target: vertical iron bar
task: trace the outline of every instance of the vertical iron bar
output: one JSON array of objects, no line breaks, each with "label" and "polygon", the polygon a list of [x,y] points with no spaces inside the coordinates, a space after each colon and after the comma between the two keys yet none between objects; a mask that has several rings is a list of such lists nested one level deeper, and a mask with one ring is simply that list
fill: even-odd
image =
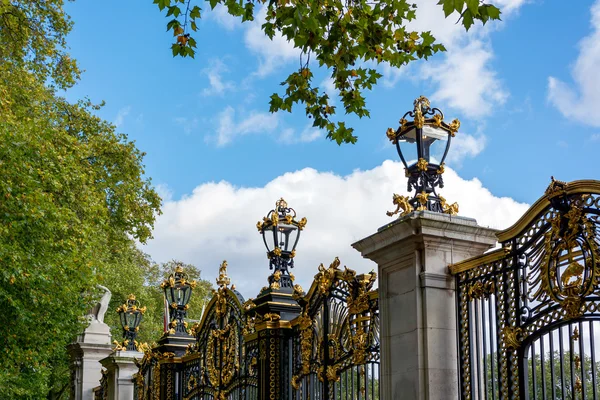
[{"label": "vertical iron bar", "polygon": [[595,346],[594,325],[594,321],[589,321],[589,331],[590,341],[591,361],[593,392],[593,400],[597,400],[598,395],[597,393],[598,389],[598,385],[596,381],[596,376],[597,372],[596,369]]},{"label": "vertical iron bar", "polygon": [[[490,298],[488,300],[488,315],[490,335],[490,362],[491,382],[492,400],[496,400],[496,383],[494,375],[495,366],[494,365],[494,348],[493,344],[495,335],[494,334],[495,328],[494,321],[492,313],[492,296],[496,297],[495,294],[490,294]],[[495,311],[494,309],[494,317],[495,315]]]},{"label": "vertical iron bar", "polygon": [[533,400],[537,400],[537,378],[536,367],[536,363],[535,356],[536,358],[535,349],[535,340],[531,345],[531,358],[532,378],[533,396]]},{"label": "vertical iron bar", "polygon": [[583,323],[579,321],[579,351],[580,363],[581,369],[580,367],[582,386],[582,399],[585,399],[586,395],[586,384],[585,361],[584,338],[585,338],[583,330]]},{"label": "vertical iron bar", "polygon": [[564,352],[563,339],[564,341],[563,334],[563,326],[559,327],[559,350],[560,362],[561,378],[561,382],[562,400],[566,400],[565,378],[564,363]]},{"label": "vertical iron bar", "polygon": [[481,319],[482,331],[483,353],[483,368],[484,372],[483,376],[484,390],[484,395],[483,399],[488,399],[488,371],[487,352],[488,354],[487,347],[487,339],[486,341],[487,335],[486,324],[487,320],[485,310],[486,309],[485,304],[485,297],[482,297],[481,302]]},{"label": "vertical iron bar", "polygon": [[554,349],[554,331],[551,331],[549,337],[550,360],[551,390],[552,400],[556,400],[556,392],[555,375],[554,356],[555,358]]},{"label": "vertical iron bar", "polygon": [[545,336],[542,336],[540,342],[540,356],[541,370],[541,374],[542,380],[541,378],[542,390],[542,398],[543,400],[547,400],[546,391],[546,386],[545,365],[545,355],[544,340]]},{"label": "vertical iron bar", "polygon": [[571,396],[573,400],[575,400],[575,380],[574,359],[574,355],[573,353],[574,349],[572,335],[572,325],[570,322],[568,325],[569,352],[570,354],[569,364],[570,362],[570,369],[571,391]]},{"label": "vertical iron bar", "polygon": [[476,369],[474,368],[472,369],[476,370],[477,378],[477,387],[479,395],[478,398],[483,399],[482,389],[482,385],[480,381],[481,377],[481,366],[480,331],[480,326],[479,309],[478,305],[479,301],[477,299],[471,303],[474,309],[474,319],[475,341],[475,345],[476,349],[474,363],[476,363]]}]

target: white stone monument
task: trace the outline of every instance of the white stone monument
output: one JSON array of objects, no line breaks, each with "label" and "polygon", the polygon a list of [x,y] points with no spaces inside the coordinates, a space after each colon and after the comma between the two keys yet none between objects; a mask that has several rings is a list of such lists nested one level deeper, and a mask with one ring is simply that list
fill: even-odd
[{"label": "white stone monument", "polygon": [[445,400],[458,398],[458,363],[457,348],[455,282],[448,269],[448,265],[483,253],[496,243],[495,230],[478,226],[474,219],[417,210],[382,228],[376,233],[353,244],[363,257],[373,260],[378,264],[381,325],[381,370],[380,391],[382,400]]},{"label": "white stone monument", "polygon": [[104,316],[107,309],[111,296],[111,292],[103,286],[99,286],[105,292],[97,305],[93,307],[87,317],[90,322],[88,326],[81,335],[79,335],[76,342],[71,344],[67,347],[71,360],[71,400],[93,400],[94,396],[93,389],[98,386],[102,375],[101,371],[102,367],[100,360],[104,358],[112,352],[110,329],[108,325],[104,323]]}]

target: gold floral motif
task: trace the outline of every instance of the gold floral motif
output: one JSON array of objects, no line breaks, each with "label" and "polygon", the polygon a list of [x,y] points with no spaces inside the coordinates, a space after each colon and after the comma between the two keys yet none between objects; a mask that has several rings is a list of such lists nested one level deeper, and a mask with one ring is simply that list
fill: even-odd
[{"label": "gold floral motif", "polygon": [[439,175],[443,174],[445,171],[445,163],[441,163],[443,164],[440,164],[436,172]]},{"label": "gold floral motif", "polygon": [[327,269],[321,263],[318,268],[319,272],[316,277],[316,280],[318,284],[318,289],[321,294],[328,295],[331,287],[335,278],[336,271],[337,271],[340,264],[340,260],[337,256]]},{"label": "gold floral motif", "polygon": [[556,180],[552,175],[551,177],[551,181],[550,185],[546,188],[545,194],[548,199],[551,199],[558,196],[562,196],[566,194],[566,192],[568,185],[567,183],[559,180]]},{"label": "gold floral motif", "polygon": [[338,374],[338,367],[335,363],[334,365],[327,366],[327,370],[326,375],[327,380],[331,382],[336,382],[340,381],[340,377]]},{"label": "gold floral motif", "polygon": [[504,336],[504,346],[509,350],[517,350],[521,344],[522,328],[518,327],[506,326],[502,332]]},{"label": "gold floral motif", "polygon": [[298,228],[299,230],[303,230],[307,223],[307,220],[304,216],[298,223]]},{"label": "gold floral motif", "polygon": [[580,393],[582,392],[582,382],[579,376],[576,376],[576,379],[574,387],[575,391],[575,392]]},{"label": "gold floral motif", "polygon": [[429,194],[424,191],[421,192],[416,195],[417,200],[419,203],[419,207],[417,207],[417,211],[422,211],[427,210],[427,204],[429,196]]},{"label": "gold floral motif", "polygon": [[390,141],[394,144],[396,144],[397,141],[396,136],[396,131],[392,128],[388,128],[386,132],[386,135]]},{"label": "gold floral motif", "polygon": [[436,114],[433,117],[435,127],[436,126],[440,128],[443,120],[443,118],[441,114]]},{"label": "gold floral motif", "polygon": [[116,340],[114,340],[113,343],[116,346],[111,350],[116,351],[126,351],[128,346],[129,342],[128,340],[124,340],[124,341],[120,343]]},{"label": "gold floral motif", "polygon": [[495,285],[493,281],[489,281],[485,283],[478,281],[469,286],[467,290],[467,296],[469,300],[487,298],[495,292]]},{"label": "gold floral motif", "polygon": [[419,171],[427,171],[428,166],[428,162],[423,158],[419,158],[419,159],[416,165]]},{"label": "gold floral motif", "polygon": [[403,132],[405,129],[408,122],[405,118],[401,118],[399,121],[400,127],[400,132]]},{"label": "gold floral motif", "polygon": [[425,119],[421,110],[419,109],[414,112],[414,123],[415,127],[420,129],[423,128],[425,120]]},{"label": "gold floral motif", "polygon": [[457,202],[456,202],[452,204],[448,204],[445,198],[441,196],[438,196],[440,201],[440,204],[444,213],[451,215],[457,215],[459,211],[459,206]]},{"label": "gold floral motif", "polygon": [[278,257],[281,256],[282,252],[280,248],[278,247],[277,247],[273,250],[273,254]]},{"label": "gold floral motif", "polygon": [[243,306],[244,310],[248,311],[249,310],[256,307],[256,305],[253,300],[254,300],[253,298],[249,298],[246,302],[243,303]]},{"label": "gold floral motif", "polygon": [[571,338],[573,341],[578,341],[579,337],[579,332],[577,327],[575,327],[573,332]]},{"label": "gold floral motif", "polygon": [[275,271],[272,276],[273,278],[273,280],[270,286],[271,289],[276,290],[280,289],[280,285],[281,273],[280,271]]},{"label": "gold floral motif", "polygon": [[454,137],[460,127],[460,122],[458,119],[454,119],[449,125],[450,132],[452,137]]},{"label": "gold floral motif", "polygon": [[[408,214],[414,210],[412,206],[409,202],[408,196],[402,196],[397,194],[393,194],[393,204],[396,205],[396,209],[393,211],[387,211],[386,214],[387,216],[391,217],[399,213],[400,213],[400,217],[404,216]],[[402,209],[402,212],[399,211]]]},{"label": "gold floral motif", "polygon": [[305,295],[305,293],[303,289],[300,284],[295,284],[293,288],[293,295],[292,295],[295,300],[297,300]]}]

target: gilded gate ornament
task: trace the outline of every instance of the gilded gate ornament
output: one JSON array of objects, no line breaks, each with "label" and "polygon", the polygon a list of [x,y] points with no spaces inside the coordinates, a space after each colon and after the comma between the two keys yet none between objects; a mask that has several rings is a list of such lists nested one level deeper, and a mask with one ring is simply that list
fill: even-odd
[{"label": "gilded gate ornament", "polygon": [[[412,212],[413,208],[409,202],[408,196],[402,196],[397,194],[393,194],[393,204],[396,205],[396,209],[392,212],[387,210],[386,215],[390,217],[400,213],[400,217],[404,216]],[[402,212],[399,211],[402,209]]]}]

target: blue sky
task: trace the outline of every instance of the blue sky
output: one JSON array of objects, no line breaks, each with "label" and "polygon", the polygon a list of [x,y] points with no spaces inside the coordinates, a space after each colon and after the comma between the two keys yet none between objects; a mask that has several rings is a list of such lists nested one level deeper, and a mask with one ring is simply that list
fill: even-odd
[{"label": "blue sky", "polygon": [[[375,230],[380,220],[367,219],[374,204],[385,209],[393,191],[404,191],[405,178],[395,164],[385,164],[385,160],[398,160],[395,150],[385,139],[386,127],[395,125],[417,96],[424,94],[449,117],[460,118],[462,125],[448,163],[457,198],[462,199],[461,214],[504,228],[524,210],[524,203],[532,203],[542,194],[552,175],[564,181],[598,177],[597,154],[600,144],[600,84],[597,71],[600,60],[600,0],[574,2],[507,0],[495,2],[503,8],[503,21],[464,32],[453,15],[446,21],[433,0],[421,0],[414,29],[432,30],[449,51],[400,71],[380,67],[386,78],[368,96],[371,119],[349,119],[359,138],[357,145],[338,145],[325,139],[323,133],[313,129],[300,108],[292,114],[268,114],[269,95],[280,90],[279,83],[298,65],[295,51],[282,40],[271,43],[261,36],[258,23],[239,23],[201,3],[204,13],[199,33],[196,59],[172,58],[170,48],[173,38],[164,30],[167,21],[150,0],[90,1],[79,0],[65,6],[76,26],[69,38],[70,51],[85,71],[79,84],[66,94],[74,100],[88,95],[94,102],[107,101],[100,116],[114,123],[146,153],[147,173],[166,195],[165,214],[157,225],[156,240],[147,250],[160,261],[170,255],[203,264],[199,248],[215,249],[196,242],[185,243],[175,251],[174,231],[186,232],[185,221],[195,221],[203,230],[215,231],[216,215],[232,215],[231,209],[283,192],[297,195],[299,203],[318,215],[336,214],[333,199],[347,198],[349,192],[357,190],[342,222],[356,221],[346,227],[357,230],[347,238],[348,242]],[[275,197],[247,217],[253,222],[272,207]],[[239,245],[233,253],[242,258],[246,230],[233,238]],[[213,207],[214,215],[207,211],[194,217],[181,210],[200,207]],[[497,199],[465,209],[470,197]],[[314,81],[327,85],[326,71],[320,71]],[[371,181],[348,188],[360,176]],[[320,241],[336,233],[319,233]],[[494,219],[489,217],[490,208],[497,208]],[[229,193],[219,200],[214,193]],[[228,255],[215,255],[211,263]],[[263,251],[251,245],[248,252]],[[342,192],[332,191],[338,183]]]}]

